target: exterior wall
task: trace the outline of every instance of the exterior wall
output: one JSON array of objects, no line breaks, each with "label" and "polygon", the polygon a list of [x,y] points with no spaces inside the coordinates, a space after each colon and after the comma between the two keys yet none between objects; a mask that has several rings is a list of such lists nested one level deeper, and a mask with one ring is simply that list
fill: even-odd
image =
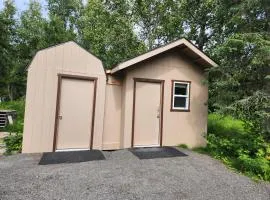
[{"label": "exterior wall", "polygon": [[68,42],[63,44],[43,50],[37,53],[28,69],[28,74],[26,98],[26,104],[24,128],[23,141],[23,153],[46,152],[51,152],[53,149],[54,129],[55,121],[56,106],[58,79],[57,74],[80,75],[78,76],[96,77],[98,78],[97,83],[96,106],[94,128],[93,149],[102,149],[102,139],[104,112],[105,96],[106,76],[101,61],[83,49],[73,42]]},{"label": "exterior wall", "polygon": [[[127,148],[131,147],[133,99],[133,90],[134,82],[133,78],[139,78],[158,79],[165,80],[164,87],[164,97],[163,120],[163,139],[162,146],[170,146],[182,144],[186,144],[190,147],[200,146],[205,145],[205,139],[202,137],[207,130],[207,108],[206,104],[208,99],[208,87],[202,84],[204,78],[204,73],[201,67],[195,65],[183,57],[176,51],[169,51],[153,58],[129,67],[130,69],[126,71],[126,76],[123,83],[122,104],[122,130],[121,132],[122,136],[121,148]],[[191,81],[190,94],[190,112],[171,112],[171,94],[172,80],[176,80]]]},{"label": "exterior wall", "polygon": [[[208,87],[202,84],[204,78],[204,73],[201,67],[197,66],[179,53],[171,50],[161,54],[123,70],[120,77],[108,75],[108,80],[106,85],[106,78],[101,61],[83,49],[73,42],[68,42],[57,46],[40,51],[34,58],[28,70],[25,117],[23,141],[23,153],[45,152],[49,152],[53,151],[53,146],[58,82],[58,74],[64,74],[91,77],[97,77],[97,87],[93,145],[93,149],[102,149],[107,150],[112,149],[127,148],[131,147],[131,141],[132,123],[134,78],[138,78],[157,79],[164,80],[163,130],[162,146],[171,146],[181,144],[186,144],[190,147],[200,146],[206,144],[203,135],[207,130],[207,113]],[[191,81],[190,92],[190,112],[171,112],[171,95],[172,80]]]},{"label": "exterior wall", "polygon": [[105,114],[104,123],[103,144],[103,150],[119,149],[120,148],[120,144],[121,112],[121,97],[122,89],[121,85],[109,84],[107,84],[106,87]]}]

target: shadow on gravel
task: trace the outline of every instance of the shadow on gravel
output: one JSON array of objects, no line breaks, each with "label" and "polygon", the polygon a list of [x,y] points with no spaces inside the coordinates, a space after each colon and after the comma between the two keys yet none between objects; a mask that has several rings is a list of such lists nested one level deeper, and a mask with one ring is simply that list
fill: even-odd
[{"label": "shadow on gravel", "polygon": [[43,154],[39,163],[39,165],[57,164],[64,163],[74,163],[91,161],[98,160],[105,160],[105,158],[101,151],[97,150],[87,150],[85,151],[78,151],[58,152],[51,152],[43,153]]},{"label": "shadow on gravel", "polygon": [[187,155],[172,147],[148,147],[144,148],[132,148],[128,150],[140,159],[148,159],[163,158],[176,157],[180,157],[187,156]]}]

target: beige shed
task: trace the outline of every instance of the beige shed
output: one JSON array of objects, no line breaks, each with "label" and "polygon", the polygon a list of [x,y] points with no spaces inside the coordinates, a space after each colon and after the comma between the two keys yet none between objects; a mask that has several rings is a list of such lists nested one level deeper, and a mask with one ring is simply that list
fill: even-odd
[{"label": "beige shed", "polygon": [[207,111],[208,87],[202,83],[205,78],[204,69],[218,65],[184,38],[176,41],[121,63],[105,73],[101,61],[74,42],[69,42],[39,51],[34,58],[28,69],[25,120],[23,140],[23,152],[42,152],[96,149],[108,150],[134,147],[171,146],[185,144],[192,147],[205,145],[204,135],[207,129]]}]

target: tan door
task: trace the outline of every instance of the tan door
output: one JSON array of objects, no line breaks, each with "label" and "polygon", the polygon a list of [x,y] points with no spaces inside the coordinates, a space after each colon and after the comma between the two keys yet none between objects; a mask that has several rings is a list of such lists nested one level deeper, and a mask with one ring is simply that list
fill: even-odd
[{"label": "tan door", "polygon": [[91,125],[93,109],[94,85],[94,81],[66,78],[62,78],[61,85],[59,108],[58,125],[58,130],[57,139],[56,150],[67,150],[86,149],[90,149],[91,131]]},{"label": "tan door", "polygon": [[136,86],[135,105],[134,128],[134,136],[133,145],[134,147],[143,146],[160,146],[160,124],[161,94],[161,83],[141,82],[136,82]]}]

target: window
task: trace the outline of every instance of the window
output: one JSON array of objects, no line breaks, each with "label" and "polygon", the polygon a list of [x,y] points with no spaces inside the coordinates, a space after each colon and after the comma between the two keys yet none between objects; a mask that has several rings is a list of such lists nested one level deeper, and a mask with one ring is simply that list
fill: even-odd
[{"label": "window", "polygon": [[171,111],[189,111],[189,102],[190,86],[190,82],[186,81],[172,81],[172,100]]}]

